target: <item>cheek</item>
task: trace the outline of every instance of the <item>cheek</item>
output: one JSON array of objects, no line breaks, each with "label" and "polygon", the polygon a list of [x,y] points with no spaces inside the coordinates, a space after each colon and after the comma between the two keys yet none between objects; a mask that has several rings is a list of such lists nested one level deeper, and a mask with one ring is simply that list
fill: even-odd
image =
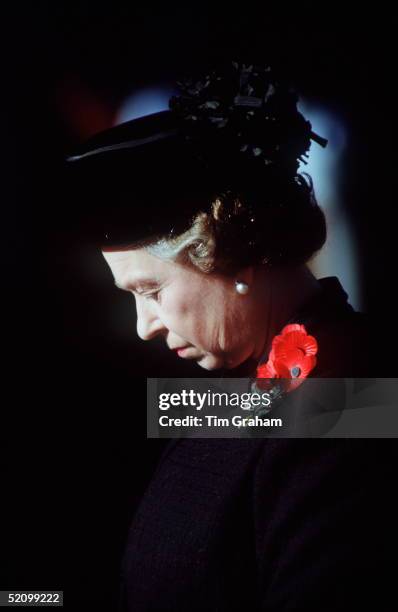
[{"label": "cheek", "polygon": [[192,302],[186,292],[180,290],[178,291],[174,290],[171,292],[165,292],[165,294],[161,304],[161,312],[163,317],[163,321],[169,329],[176,332],[187,327],[192,319]]},{"label": "cheek", "polygon": [[174,288],[172,292],[165,294],[162,304],[162,311],[165,319],[164,322],[168,328],[185,337],[189,341],[203,343],[207,341],[212,337],[213,331],[217,325],[217,309],[214,303],[214,298],[206,285],[200,285],[194,284],[188,279],[186,282],[181,284],[178,288]]}]

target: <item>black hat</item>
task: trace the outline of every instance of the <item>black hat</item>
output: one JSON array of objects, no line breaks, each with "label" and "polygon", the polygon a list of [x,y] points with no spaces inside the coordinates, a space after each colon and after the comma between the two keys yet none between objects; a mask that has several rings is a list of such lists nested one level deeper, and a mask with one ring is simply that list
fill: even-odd
[{"label": "black hat", "polygon": [[74,182],[84,187],[79,198],[85,201],[84,208],[88,212],[99,242],[103,245],[129,244],[172,232],[178,233],[188,227],[190,219],[203,205],[211,183],[210,174],[195,156],[195,152],[189,149],[176,125],[174,115],[169,111],[163,111],[127,122],[100,133],[88,141],[67,160],[71,162],[78,162]]},{"label": "black hat", "polygon": [[175,235],[188,228],[195,214],[206,207],[218,193],[232,190],[246,193],[267,187],[269,181],[293,179],[313,140],[325,147],[327,141],[311,132],[311,125],[297,110],[297,93],[277,80],[269,67],[248,66],[233,62],[223,70],[210,72],[200,80],[189,79],[179,84],[181,95],[171,97],[167,110],[132,120],[111,128],[91,138],[66,159],[76,170],[78,184],[84,187],[80,197],[89,211],[101,245],[108,246],[137,243],[162,235]]}]

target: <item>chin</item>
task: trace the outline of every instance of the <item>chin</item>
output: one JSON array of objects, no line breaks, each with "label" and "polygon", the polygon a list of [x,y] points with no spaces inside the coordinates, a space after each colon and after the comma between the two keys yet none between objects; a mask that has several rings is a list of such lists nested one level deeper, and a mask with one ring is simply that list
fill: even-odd
[{"label": "chin", "polygon": [[209,352],[203,352],[201,356],[196,358],[197,364],[202,368],[209,371],[221,369],[231,370],[242,364],[247,358],[246,352],[241,351],[213,353]]},{"label": "chin", "polygon": [[243,359],[237,359],[233,360],[230,358],[226,358],[226,355],[207,354],[197,361],[198,365],[204,369],[209,371],[213,370],[224,369],[233,369],[242,363]]},{"label": "chin", "polygon": [[211,354],[207,354],[197,361],[198,365],[202,368],[209,371],[220,369],[226,366],[223,358],[219,356]]}]

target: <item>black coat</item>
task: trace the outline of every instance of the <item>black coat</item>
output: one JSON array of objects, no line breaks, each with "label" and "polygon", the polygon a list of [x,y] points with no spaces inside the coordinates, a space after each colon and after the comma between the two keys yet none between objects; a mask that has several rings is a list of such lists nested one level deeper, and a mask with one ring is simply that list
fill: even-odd
[{"label": "black coat", "polygon": [[[173,439],[166,449],[133,520],[122,565],[120,611],[218,611],[245,610],[279,612],[291,610],[323,611],[352,610],[371,604],[378,611],[397,610],[398,600],[393,588],[394,571],[397,566],[397,504],[394,497],[397,465],[394,439],[199,439]],[[369,330],[364,317],[352,310],[337,279],[323,279],[323,293],[295,315],[294,322],[305,323],[308,332],[317,336],[319,349],[315,376],[371,376],[371,368],[360,341]]]}]

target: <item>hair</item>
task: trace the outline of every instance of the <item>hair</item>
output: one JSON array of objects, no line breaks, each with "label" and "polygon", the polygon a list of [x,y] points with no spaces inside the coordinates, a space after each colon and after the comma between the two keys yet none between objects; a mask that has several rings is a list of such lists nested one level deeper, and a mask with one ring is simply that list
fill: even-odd
[{"label": "hair", "polygon": [[233,273],[247,265],[263,264],[271,266],[282,265],[299,265],[308,262],[317,251],[321,249],[326,239],[326,226],[325,217],[315,198],[312,179],[307,173],[297,174],[292,181],[282,180],[269,184],[265,190],[259,189],[238,191],[228,190],[224,191],[211,198],[208,205],[204,204],[203,209],[191,219],[187,230],[175,236],[171,235],[161,237],[144,245],[148,252],[162,259],[183,263],[189,263],[205,273],[217,272],[226,274]]}]

